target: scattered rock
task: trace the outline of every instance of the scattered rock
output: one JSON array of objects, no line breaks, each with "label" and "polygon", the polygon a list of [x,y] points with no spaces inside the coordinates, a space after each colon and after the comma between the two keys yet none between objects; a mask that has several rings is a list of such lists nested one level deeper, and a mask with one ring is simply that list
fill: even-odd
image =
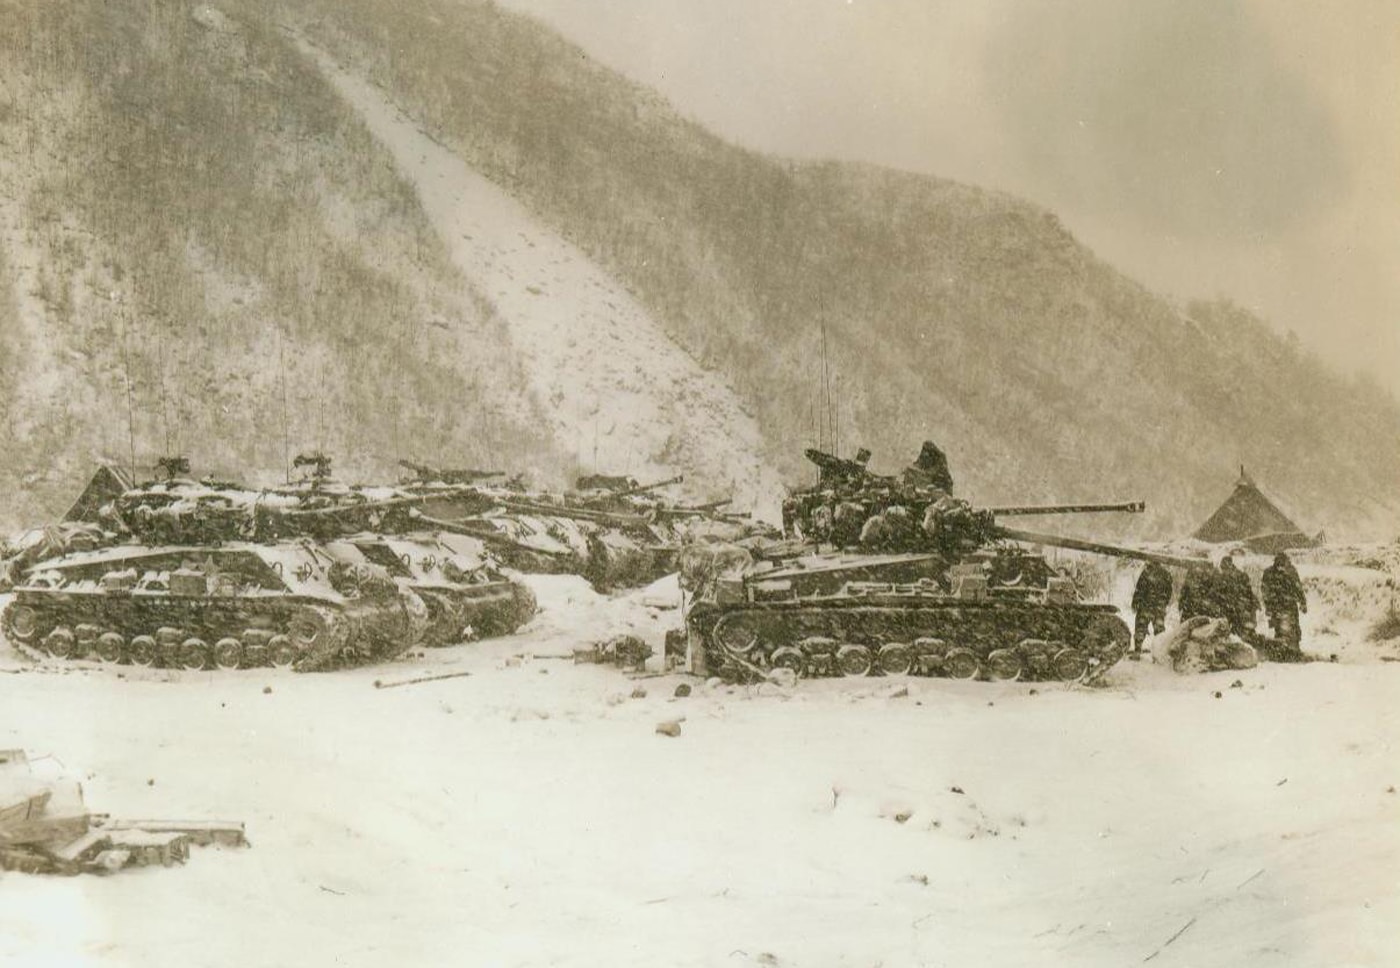
[{"label": "scattered rock", "polygon": [[950,792],[957,794],[965,794],[965,791],[960,787],[955,785],[955,786],[950,787]]},{"label": "scattered rock", "polygon": [[1034,688],[1029,690],[1028,694],[1033,696],[1039,694],[1039,690]]},{"label": "scattered rock", "polygon": [[148,787],[153,787],[155,782],[153,778],[149,778],[147,782]]},{"label": "scattered rock", "polygon": [[891,694],[890,698],[907,698],[909,695],[909,691],[907,686],[903,686]]},{"label": "scattered rock", "polygon": [[[273,690],[271,686],[267,684],[262,691],[264,695],[272,694]],[[375,685],[378,686],[378,683]]]},{"label": "scattered rock", "polygon": [[894,815],[894,818],[897,823],[902,824],[906,823],[912,816],[912,811],[900,811]]},{"label": "scattered rock", "polygon": [[1221,691],[1216,691],[1212,694],[1214,698],[1218,699],[1222,698],[1223,694]]},{"label": "scattered rock", "polygon": [[1244,684],[1242,680],[1236,679],[1231,683],[1230,688],[1234,689],[1239,688],[1243,688]]},{"label": "scattered rock", "polygon": [[678,698],[684,698],[691,695],[692,687],[687,683],[680,683],[676,688],[673,695]]},{"label": "scattered rock", "polygon": [[655,728],[655,732],[669,737],[677,737],[681,735],[681,726],[679,721],[673,720],[660,722]]},{"label": "scattered rock", "polygon": [[631,693],[631,699],[643,699],[647,697],[647,692],[645,688],[638,686]]},{"label": "scattered rock", "polygon": [[927,887],[929,884],[929,879],[927,875],[921,874],[911,874],[908,878],[909,880]]}]

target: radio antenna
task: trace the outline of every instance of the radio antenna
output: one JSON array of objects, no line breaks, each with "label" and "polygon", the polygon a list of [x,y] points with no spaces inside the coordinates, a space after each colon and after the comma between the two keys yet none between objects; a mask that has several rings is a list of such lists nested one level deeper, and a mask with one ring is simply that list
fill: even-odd
[{"label": "radio antenna", "polygon": [[120,300],[120,295],[114,292],[113,297],[118,303],[118,312],[121,323],[121,351],[128,409],[128,434],[130,479],[134,484],[136,480],[136,471],[134,419],[134,391],[131,373],[129,349],[129,316]]},{"label": "radio antenna", "polygon": [[281,395],[281,411],[284,449],[284,483],[290,483],[290,448],[287,393],[287,386],[284,351],[285,343],[285,335],[284,326],[278,325],[278,360]]}]

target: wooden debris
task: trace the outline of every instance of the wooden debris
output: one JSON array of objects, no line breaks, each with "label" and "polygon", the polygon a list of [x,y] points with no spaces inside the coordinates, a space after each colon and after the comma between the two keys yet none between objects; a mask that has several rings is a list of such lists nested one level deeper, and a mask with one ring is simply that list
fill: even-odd
[{"label": "wooden debris", "polygon": [[1143,959],[1143,963],[1152,960],[1156,957],[1168,946],[1176,940],[1183,934],[1196,922],[1197,918],[1194,915],[1190,920],[1169,938],[1157,949]]},{"label": "wooden debris", "polygon": [[456,672],[417,677],[410,679],[386,683],[376,679],[374,685],[376,689],[385,689],[421,683],[468,676],[473,674],[468,671],[460,671]]}]

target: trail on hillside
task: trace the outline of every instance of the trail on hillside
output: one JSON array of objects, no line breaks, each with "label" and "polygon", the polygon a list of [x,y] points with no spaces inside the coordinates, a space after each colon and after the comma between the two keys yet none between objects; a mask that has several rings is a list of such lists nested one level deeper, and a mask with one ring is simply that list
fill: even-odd
[{"label": "trail on hillside", "polygon": [[762,439],[757,425],[725,380],[701,368],[616,281],[571,244],[538,221],[500,186],[480,175],[395,106],[381,90],[344,70],[324,53],[298,37],[298,42],[394,157],[463,274],[485,294],[506,325],[560,448],[577,455],[581,467],[656,479],[678,470],[686,472],[690,491],[733,495],[737,507],[748,507],[780,491],[778,475],[762,457]]}]

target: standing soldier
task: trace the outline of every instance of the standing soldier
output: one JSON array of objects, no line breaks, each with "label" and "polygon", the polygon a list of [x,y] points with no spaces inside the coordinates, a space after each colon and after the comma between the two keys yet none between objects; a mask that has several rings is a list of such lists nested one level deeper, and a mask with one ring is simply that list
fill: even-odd
[{"label": "standing soldier", "polygon": [[1258,602],[1248,576],[1236,566],[1232,556],[1227,554],[1220,564],[1220,594],[1224,608],[1222,616],[1229,620],[1232,631],[1242,639],[1252,643],[1258,636],[1256,625],[1257,621]]},{"label": "standing soldier", "polygon": [[1301,653],[1301,635],[1299,613],[1307,613],[1306,597],[1298,574],[1291,561],[1285,553],[1280,552],[1275,556],[1273,564],[1264,572],[1261,581],[1261,597],[1271,629],[1280,646],[1289,652]]},{"label": "standing soldier", "polygon": [[1178,602],[1180,617],[1183,622],[1196,616],[1219,617],[1221,613],[1217,597],[1218,573],[1212,564],[1204,561],[1189,568],[1183,582]]},{"label": "standing soldier", "polygon": [[1173,593],[1173,580],[1166,568],[1154,561],[1150,561],[1143,569],[1135,586],[1131,604],[1135,614],[1133,650],[1128,658],[1135,661],[1140,659],[1143,643],[1149,634],[1160,634],[1166,630],[1166,612]]}]

